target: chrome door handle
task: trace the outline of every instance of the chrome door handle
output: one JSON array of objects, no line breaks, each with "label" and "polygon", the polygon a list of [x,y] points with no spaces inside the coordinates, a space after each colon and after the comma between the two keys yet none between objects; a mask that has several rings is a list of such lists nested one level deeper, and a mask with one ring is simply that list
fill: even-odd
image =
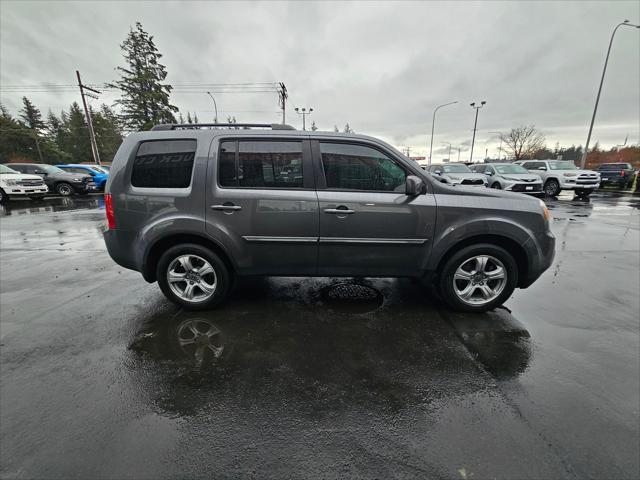
[{"label": "chrome door handle", "polygon": [[347,214],[354,214],[355,212],[354,210],[343,208],[345,209],[337,208],[328,208],[323,210],[325,211],[323,212],[330,214],[346,215]]},{"label": "chrome door handle", "polygon": [[242,210],[242,207],[237,205],[228,205],[224,204],[222,205],[213,205],[212,204],[211,209],[215,210],[230,211],[235,211]]}]

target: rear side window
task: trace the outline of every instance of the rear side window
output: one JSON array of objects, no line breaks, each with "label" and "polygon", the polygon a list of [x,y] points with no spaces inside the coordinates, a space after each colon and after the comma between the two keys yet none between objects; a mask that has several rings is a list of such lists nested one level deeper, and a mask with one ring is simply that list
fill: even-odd
[{"label": "rear side window", "polygon": [[149,141],[141,143],[134,159],[131,180],[131,184],[135,187],[158,188],[186,188],[190,186],[196,147],[196,140],[169,140],[165,141]]},{"label": "rear side window", "polygon": [[406,176],[405,170],[383,153],[375,149],[363,145],[320,142],[320,148],[323,168],[328,189],[375,191],[389,191],[404,192]]},{"label": "rear side window", "polygon": [[302,143],[298,141],[255,141],[231,141],[221,142],[219,160],[219,184],[224,187],[264,188],[303,188],[303,172]]}]

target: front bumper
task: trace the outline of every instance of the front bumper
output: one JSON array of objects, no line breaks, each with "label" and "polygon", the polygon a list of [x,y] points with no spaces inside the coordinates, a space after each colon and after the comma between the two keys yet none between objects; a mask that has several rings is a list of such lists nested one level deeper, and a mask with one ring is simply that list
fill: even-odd
[{"label": "front bumper", "polygon": [[505,188],[505,190],[515,192],[529,194],[533,194],[533,195],[542,193],[542,182],[535,183],[525,182],[515,182],[508,184]]},{"label": "front bumper", "polygon": [[560,184],[561,189],[565,190],[586,189],[595,189],[599,188],[600,184],[600,180],[592,181],[582,181],[574,179],[568,178],[564,178],[566,179],[561,179]]},{"label": "front bumper", "polygon": [[76,192],[81,193],[85,193],[95,192],[99,191],[99,190],[98,186],[94,183],[92,182],[88,182],[90,183],[73,183],[72,186]]},{"label": "front bumper", "polygon": [[11,186],[4,189],[6,194],[10,196],[22,196],[37,195],[46,194],[48,191],[47,185],[41,186]]},{"label": "front bumper", "polygon": [[531,251],[529,254],[530,262],[529,261],[527,276],[519,281],[519,288],[526,288],[536,281],[552,264],[555,256],[555,246],[556,240],[554,235],[549,230],[540,234],[536,234],[536,243],[531,238],[524,247],[535,245],[535,252]]}]

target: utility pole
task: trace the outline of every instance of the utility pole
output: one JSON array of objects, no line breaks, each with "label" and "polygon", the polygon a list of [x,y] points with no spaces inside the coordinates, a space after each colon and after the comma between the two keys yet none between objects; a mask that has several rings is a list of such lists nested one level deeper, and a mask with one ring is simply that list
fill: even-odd
[{"label": "utility pole", "polygon": [[449,147],[447,161],[450,162],[451,162],[450,155],[451,157],[451,152],[452,144],[449,142],[441,142],[444,144],[448,144]]},{"label": "utility pole", "polygon": [[624,20],[615,27],[612,33],[606,56],[598,91],[591,121],[583,154],[581,158],[581,168],[584,169],[585,167],[586,160],[593,127],[596,115],[605,75],[614,37],[619,27],[623,26],[627,26],[640,29],[640,25],[629,24],[629,20]]},{"label": "utility pole", "polygon": [[501,153],[502,149],[502,133],[497,131],[491,131],[487,133],[494,134],[498,134],[500,139],[500,145],[498,151],[498,160],[500,160]]},{"label": "utility pole", "polygon": [[297,106],[294,110],[299,114],[302,115],[303,123],[303,131],[306,130],[306,116],[311,114],[312,111],[313,113],[313,108],[308,108],[310,109],[303,108],[299,109]]},{"label": "utility pole", "polygon": [[435,119],[437,111],[441,108],[447,106],[452,105],[458,103],[457,101],[453,101],[448,103],[439,105],[434,109],[432,121],[432,127],[430,144],[430,148],[428,161],[428,165],[431,165],[432,155],[433,139],[434,135]]},{"label": "utility pole", "polygon": [[488,156],[488,148],[486,148],[485,151],[485,161],[487,160]]},{"label": "utility pole", "polygon": [[459,147],[457,147],[458,151],[458,154],[457,161],[460,162],[460,154],[461,148]]},{"label": "utility pole", "polygon": [[102,93],[94,89],[88,87],[82,84],[80,74],[78,70],[76,70],[76,73],[81,95],[90,136],[90,140],[93,157],[94,162],[98,165],[101,165],[99,154],[95,137],[95,133],[93,127],[91,116],[88,108],[85,96],[88,96],[92,98],[98,98],[90,94],[85,94],[85,89],[96,94]]},{"label": "utility pole", "polygon": [[481,101],[481,103],[478,107],[474,102],[469,105],[474,109],[475,109],[475,119],[473,133],[472,143],[470,155],[470,163],[474,162],[473,161],[473,152],[475,140],[475,137],[477,126],[478,113],[479,109],[483,107],[486,103],[486,101]]},{"label": "utility pole", "polygon": [[278,89],[279,100],[279,104],[282,110],[282,122],[283,126],[286,122],[285,120],[286,110],[286,100],[288,99],[288,95],[286,87],[284,83],[280,81]]}]

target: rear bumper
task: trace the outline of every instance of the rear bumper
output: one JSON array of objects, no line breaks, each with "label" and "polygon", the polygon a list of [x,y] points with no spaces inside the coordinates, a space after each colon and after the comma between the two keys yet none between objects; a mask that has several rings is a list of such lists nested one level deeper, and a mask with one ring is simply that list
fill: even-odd
[{"label": "rear bumper", "polygon": [[132,239],[128,236],[117,230],[105,230],[103,236],[107,250],[111,258],[119,265],[125,268],[137,271],[141,270],[135,259],[133,254]]}]

